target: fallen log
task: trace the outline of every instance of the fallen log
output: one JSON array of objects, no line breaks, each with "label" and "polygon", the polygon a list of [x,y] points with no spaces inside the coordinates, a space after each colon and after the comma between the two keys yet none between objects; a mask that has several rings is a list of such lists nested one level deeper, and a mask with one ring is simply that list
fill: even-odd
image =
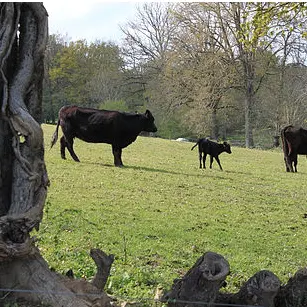
[{"label": "fallen log", "polygon": [[[162,297],[161,301],[168,302],[168,307],[181,307],[188,306],[187,302],[207,302],[209,305],[214,302],[218,294],[220,288],[222,287],[229,272],[229,265],[226,259],[222,256],[216,253],[209,251],[199,258],[192,268],[188,271],[182,279],[175,280],[171,290]],[[193,304],[194,307],[200,307],[205,306],[201,303],[199,304]]]},{"label": "fallen log", "polygon": [[267,307],[274,307],[274,300],[279,290],[281,285],[280,281],[277,276],[273,273],[266,270],[262,270],[253,275],[241,288],[238,293],[232,294],[227,294],[220,293],[215,302],[218,303],[238,305],[260,306]]},{"label": "fallen log", "polygon": [[275,307],[307,307],[307,268],[303,268],[298,270],[295,275],[288,280],[287,284],[281,287],[279,292],[275,300]]},{"label": "fallen log", "polygon": [[307,307],[307,268],[302,268],[290,279],[286,285],[282,285],[278,277],[270,271],[266,270],[262,270],[258,272],[245,282],[237,293],[229,293],[220,291],[224,284],[226,278],[229,273],[229,265],[226,259],[221,255],[211,252],[206,252],[203,256],[199,258],[193,266],[182,278],[174,280],[171,290],[162,296],[160,301],[166,303],[168,307],[200,307],[209,306],[219,307],[221,306],[226,307],[235,305],[246,306],[279,307]]}]

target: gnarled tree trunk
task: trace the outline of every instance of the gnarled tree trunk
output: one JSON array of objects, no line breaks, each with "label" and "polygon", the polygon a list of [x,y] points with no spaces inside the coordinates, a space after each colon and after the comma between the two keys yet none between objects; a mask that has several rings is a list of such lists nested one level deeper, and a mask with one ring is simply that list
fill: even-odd
[{"label": "gnarled tree trunk", "polygon": [[[103,291],[103,287],[107,278],[113,258],[101,253],[97,250],[93,250],[91,254],[97,265],[98,269],[94,284],[69,279],[50,271],[47,264],[41,256],[30,233],[33,228],[38,229],[43,215],[43,209],[49,183],[44,160],[44,148],[43,133],[40,125],[42,98],[42,85],[44,70],[44,54],[48,36],[48,15],[42,3],[16,2],[1,2],[0,7],[0,75],[1,79],[0,94],[0,104],[1,108],[0,119],[0,288],[8,289],[9,296],[22,297],[32,301],[39,302],[54,306],[110,306],[110,300]],[[75,289],[88,293],[94,293],[94,295],[78,296],[74,293]],[[22,292],[14,292],[18,289],[26,290]]]}]

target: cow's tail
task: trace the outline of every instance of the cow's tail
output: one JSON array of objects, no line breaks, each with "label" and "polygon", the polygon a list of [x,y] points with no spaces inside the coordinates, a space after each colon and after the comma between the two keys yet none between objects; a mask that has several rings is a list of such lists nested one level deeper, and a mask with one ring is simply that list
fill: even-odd
[{"label": "cow's tail", "polygon": [[56,143],[58,139],[58,131],[60,123],[60,119],[59,118],[57,124],[56,129],[52,137],[51,143],[51,147],[49,148],[52,148]]},{"label": "cow's tail", "polygon": [[199,139],[197,142],[191,149],[192,151],[199,143]]},{"label": "cow's tail", "polygon": [[281,134],[282,144],[285,157],[286,156],[290,156],[292,152],[292,148],[290,143],[288,141],[285,135],[285,132],[288,127],[292,127],[290,126],[288,126],[283,129],[282,128]]}]

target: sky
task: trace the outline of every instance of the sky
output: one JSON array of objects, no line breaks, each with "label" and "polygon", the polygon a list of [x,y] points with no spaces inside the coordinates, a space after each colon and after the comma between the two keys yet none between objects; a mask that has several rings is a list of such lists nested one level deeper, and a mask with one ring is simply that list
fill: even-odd
[{"label": "sky", "polygon": [[129,21],[135,19],[137,5],[142,4],[139,2],[129,2],[87,0],[79,1],[64,0],[60,1],[49,0],[43,2],[49,16],[48,20],[49,24],[49,34],[60,34],[66,37],[70,40],[75,41],[79,39],[86,39],[88,43],[95,42],[96,39],[102,41],[107,42],[111,41],[119,44],[122,36],[119,25],[123,25]]}]

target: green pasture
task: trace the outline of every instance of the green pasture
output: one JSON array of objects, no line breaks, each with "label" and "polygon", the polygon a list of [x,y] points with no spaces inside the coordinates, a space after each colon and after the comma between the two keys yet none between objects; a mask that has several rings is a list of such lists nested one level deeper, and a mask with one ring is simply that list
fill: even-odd
[{"label": "green pasture", "polygon": [[213,251],[221,254],[230,262],[231,272],[227,279],[228,284],[225,291],[235,292],[245,280],[261,269],[273,271],[284,284],[299,268],[307,265],[307,158],[299,156],[298,173],[286,173],[281,148],[265,151],[233,147],[231,156],[223,152],[220,157],[224,171],[220,171],[215,161],[212,169],[199,169],[197,148],[191,151],[192,143],[153,138],[140,137],[123,151],[124,168],[114,168],[111,146],[106,144],[89,144],[76,139],[75,150],[82,163],[75,163],[67,152],[67,161],[60,159],[59,142],[50,150],[49,145],[55,126],[43,125],[46,147],[45,158],[50,182],[43,220],[37,236],[39,248],[51,267],[62,274],[72,268],[77,277],[91,278],[95,272],[95,266],[89,255],[90,248],[99,248],[109,254],[115,254],[115,259],[106,290],[110,295],[137,300],[141,298],[152,298],[158,285],[166,290],[171,287],[173,279],[181,277],[205,251]]}]

